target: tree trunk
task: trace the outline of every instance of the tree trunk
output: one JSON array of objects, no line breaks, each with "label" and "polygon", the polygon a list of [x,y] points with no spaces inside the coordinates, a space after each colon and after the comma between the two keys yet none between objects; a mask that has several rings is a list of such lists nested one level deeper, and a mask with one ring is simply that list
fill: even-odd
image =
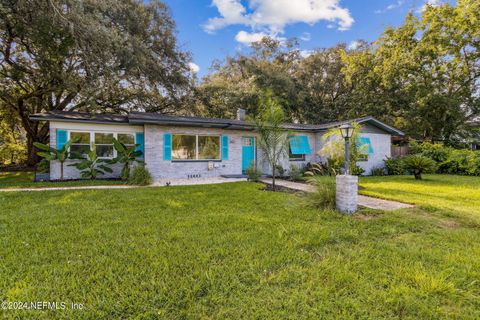
[{"label": "tree trunk", "polygon": [[414,176],[416,180],[420,180],[422,179],[421,174],[420,172],[415,171],[414,174]]},{"label": "tree trunk", "polygon": [[49,128],[48,124],[44,124],[42,128],[35,134],[30,134],[27,130],[27,155],[28,153],[27,161],[27,165],[32,166],[36,165],[41,159],[37,154],[39,150],[32,144],[35,142],[39,142],[45,144],[49,144]]},{"label": "tree trunk", "polygon": [[272,167],[272,190],[274,191],[276,190],[275,185],[275,181],[276,169],[274,164]]},{"label": "tree trunk", "polygon": [[40,158],[37,154],[38,150],[33,144],[34,141],[32,137],[28,136],[28,133],[27,135],[27,165],[29,166],[33,166],[37,164],[40,160]]},{"label": "tree trunk", "polygon": [[60,169],[61,171],[60,176],[60,180],[64,180],[64,162],[61,162],[60,164],[61,168]]}]

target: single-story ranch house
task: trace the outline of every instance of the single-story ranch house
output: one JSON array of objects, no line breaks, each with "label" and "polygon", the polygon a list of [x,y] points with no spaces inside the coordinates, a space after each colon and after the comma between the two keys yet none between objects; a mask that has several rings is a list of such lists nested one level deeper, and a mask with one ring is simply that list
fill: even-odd
[{"label": "single-story ranch house", "polygon": [[[138,144],[147,167],[155,181],[159,181],[178,178],[200,178],[222,176],[238,176],[244,174],[246,169],[252,162],[257,163],[264,173],[268,174],[268,167],[262,160],[261,150],[257,147],[257,134],[251,124],[245,120],[245,112],[240,108],[236,119],[217,119],[181,116],[174,116],[155,113],[133,112],[127,115],[107,114],[92,114],[75,112],[59,111],[32,115],[31,119],[39,121],[49,121],[50,131],[50,145],[60,149],[68,140],[72,140],[71,150],[80,151],[88,149],[91,144],[95,144],[98,156],[105,158],[113,158],[116,152],[112,144],[113,136],[127,145]],[[289,156],[284,158],[281,165],[287,170],[292,163],[299,167],[324,160],[317,154],[324,142],[321,136],[329,129],[354,120],[362,125],[361,142],[368,145],[368,152],[358,164],[368,175],[372,168],[383,165],[383,160],[391,155],[391,136],[402,136],[402,132],[372,117],[365,117],[348,121],[315,125],[305,124],[285,124],[284,128],[290,132]],[[75,167],[65,165],[64,179],[76,179],[81,176]],[[50,165],[50,180],[60,179],[60,164],[52,161]],[[114,172],[108,176],[120,176],[120,165],[114,165]]]}]

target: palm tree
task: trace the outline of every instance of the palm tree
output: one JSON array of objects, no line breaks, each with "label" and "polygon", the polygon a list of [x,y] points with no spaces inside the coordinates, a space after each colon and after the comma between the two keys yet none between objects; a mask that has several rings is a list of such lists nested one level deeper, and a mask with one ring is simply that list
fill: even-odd
[{"label": "palm tree", "polygon": [[281,126],[285,121],[285,114],[279,102],[272,95],[271,90],[263,93],[259,102],[260,104],[259,108],[261,111],[259,115],[252,121],[258,133],[258,145],[263,153],[263,158],[268,164],[271,169],[272,177],[272,189],[275,190],[275,178],[278,164],[283,157],[288,155],[288,132]]}]

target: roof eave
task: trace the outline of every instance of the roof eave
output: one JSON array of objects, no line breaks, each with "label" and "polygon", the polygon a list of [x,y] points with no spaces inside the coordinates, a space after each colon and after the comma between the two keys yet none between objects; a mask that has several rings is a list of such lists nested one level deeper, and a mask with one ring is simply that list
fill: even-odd
[{"label": "roof eave", "polygon": [[390,133],[394,135],[400,136],[404,136],[405,134],[404,132],[388,125],[380,121],[373,117],[368,117],[357,122],[360,122],[358,123],[371,122],[369,121],[373,122],[379,127],[385,131]]},{"label": "roof eave", "polygon": [[167,125],[174,126],[197,127],[214,128],[230,129],[249,130],[253,130],[253,127],[248,125],[242,125],[230,123],[223,123],[203,121],[198,121],[170,120],[162,120],[140,119],[130,119],[129,122],[131,124],[153,124],[162,125],[169,126]]},{"label": "roof eave", "polygon": [[41,116],[32,115],[28,117],[30,120],[39,121],[47,121],[64,122],[68,122],[83,123],[88,122],[86,123],[105,124],[120,124],[127,125],[130,123],[127,121],[104,120],[88,119],[70,119],[51,117],[45,116],[47,117]]}]

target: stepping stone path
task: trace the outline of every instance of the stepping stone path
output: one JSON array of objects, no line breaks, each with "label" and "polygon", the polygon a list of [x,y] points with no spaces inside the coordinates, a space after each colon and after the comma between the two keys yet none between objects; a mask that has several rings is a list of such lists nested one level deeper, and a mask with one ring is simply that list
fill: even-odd
[{"label": "stepping stone path", "polygon": [[[386,211],[390,211],[400,209],[409,208],[413,208],[414,205],[402,203],[396,201],[386,200],[360,195],[358,195],[358,205],[364,207]],[[315,191],[315,187],[307,184],[283,180],[276,180],[276,185],[281,186],[285,188],[306,192],[311,192]],[[272,184],[272,179],[262,179],[261,181],[268,184]]]}]

